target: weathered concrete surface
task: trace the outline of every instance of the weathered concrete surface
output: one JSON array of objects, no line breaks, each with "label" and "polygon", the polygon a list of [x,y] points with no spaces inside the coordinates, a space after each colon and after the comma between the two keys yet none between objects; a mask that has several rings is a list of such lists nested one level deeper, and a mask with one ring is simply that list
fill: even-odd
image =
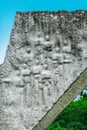
[{"label": "weathered concrete surface", "polygon": [[34,130],[46,130],[46,129],[49,125],[50,124],[54,121],[65,107],[76,97],[76,95],[80,93],[84,88],[85,87],[87,86],[87,69],[84,70],[84,71],[72,85],[71,83],[71,85],[67,91],[60,97],[50,110],[50,111],[47,112],[47,113],[42,119],[35,127]]},{"label": "weathered concrete surface", "polygon": [[0,129],[3,130],[45,130],[48,126],[57,116],[73,99],[87,84],[86,77],[87,79],[87,70],[85,70],[87,66],[87,11],[76,11],[71,13],[64,11],[60,11],[58,12],[36,12],[30,13],[28,12],[24,13],[18,12],[16,15],[15,20],[10,39],[10,43],[9,43],[4,63],[0,67],[0,120]]}]

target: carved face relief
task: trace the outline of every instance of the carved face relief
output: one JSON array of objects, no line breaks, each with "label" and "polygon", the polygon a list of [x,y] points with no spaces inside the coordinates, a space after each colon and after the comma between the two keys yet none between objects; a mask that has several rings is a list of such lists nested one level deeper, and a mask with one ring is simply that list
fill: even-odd
[{"label": "carved face relief", "polygon": [[[1,115],[1,121],[0,128],[3,130],[41,130],[46,129],[48,124],[53,122],[52,122],[55,116],[61,112],[66,105],[71,101],[78,92],[82,89],[80,85],[81,82],[83,86],[87,84],[86,80],[87,74],[82,71],[87,68],[87,38],[86,36],[87,32],[85,32],[87,27],[87,23],[84,24],[85,20],[87,16],[87,11],[85,14],[81,11],[72,12],[60,11],[58,12],[32,12],[20,13],[22,12],[17,13],[16,18],[15,25],[12,31],[12,33],[9,46],[8,45],[8,50],[6,54],[5,62],[0,67],[0,83],[1,87],[0,96],[1,101],[0,108],[3,112]],[[79,78],[82,80],[77,83],[79,85],[71,87],[70,85],[77,80],[81,73],[85,76],[85,83],[82,76]],[[40,124],[40,127],[35,127],[42,119],[44,123]],[[62,99],[63,96],[68,97]],[[58,105],[56,109],[53,108]],[[55,109],[56,113],[52,111]],[[69,92],[73,93],[65,94]],[[6,125],[8,128],[4,128]],[[79,88],[76,90],[76,87]],[[76,21],[80,20],[80,22]],[[49,113],[51,110],[51,114]],[[74,91],[73,88],[74,87]]]}]

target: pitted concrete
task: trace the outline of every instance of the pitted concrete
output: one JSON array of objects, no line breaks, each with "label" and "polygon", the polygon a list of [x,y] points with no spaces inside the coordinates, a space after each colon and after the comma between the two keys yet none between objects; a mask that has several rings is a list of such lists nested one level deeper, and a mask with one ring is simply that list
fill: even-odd
[{"label": "pitted concrete", "polygon": [[16,15],[14,25],[11,33],[10,40],[7,50],[6,56],[4,62],[0,67],[0,110],[1,108],[0,117],[1,117],[0,124],[0,129],[3,130],[45,130],[48,126],[58,115],[75,97],[87,84],[86,77],[87,79],[87,69],[86,71],[87,63],[87,11],[78,11],[72,12],[60,11],[58,12],[25,12],[27,13],[18,12]]}]

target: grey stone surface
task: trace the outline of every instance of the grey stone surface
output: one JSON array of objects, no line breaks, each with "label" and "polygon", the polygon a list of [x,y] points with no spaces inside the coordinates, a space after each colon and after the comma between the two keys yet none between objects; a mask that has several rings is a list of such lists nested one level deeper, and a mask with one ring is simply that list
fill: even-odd
[{"label": "grey stone surface", "polygon": [[[51,117],[51,113],[48,112],[52,109],[54,105],[65,93],[65,92],[69,90],[71,84],[77,79],[87,66],[87,11],[78,11],[72,12],[60,11],[58,12],[25,12],[27,13],[18,12],[16,15],[14,25],[11,33],[10,40],[7,50],[6,56],[4,62],[0,67],[0,125],[0,130],[31,130],[35,129],[40,130],[45,130],[51,122],[49,120],[46,126],[42,127],[34,128],[47,114],[49,119]],[[74,98],[76,94],[82,90],[80,85],[74,96],[73,94],[75,90],[71,91],[72,95],[69,102]],[[59,109],[61,113],[63,107],[61,107],[62,101],[55,109]],[[64,107],[69,103],[66,95],[66,98],[62,98],[67,102],[63,102]],[[84,87],[87,84],[83,85]]]}]

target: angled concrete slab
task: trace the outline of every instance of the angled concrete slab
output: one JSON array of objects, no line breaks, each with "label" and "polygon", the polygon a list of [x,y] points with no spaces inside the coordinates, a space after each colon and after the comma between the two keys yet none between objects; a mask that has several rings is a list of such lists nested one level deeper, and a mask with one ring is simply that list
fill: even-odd
[{"label": "angled concrete slab", "polygon": [[87,84],[86,83],[87,51],[87,11],[76,11],[74,12],[60,11],[58,12],[17,12],[14,23],[10,38],[10,41],[7,49],[6,56],[4,62],[0,67],[0,111],[1,109],[0,116],[1,117],[0,124],[0,129],[3,130],[40,130],[45,130],[48,126],[57,116],[73,99]]}]

